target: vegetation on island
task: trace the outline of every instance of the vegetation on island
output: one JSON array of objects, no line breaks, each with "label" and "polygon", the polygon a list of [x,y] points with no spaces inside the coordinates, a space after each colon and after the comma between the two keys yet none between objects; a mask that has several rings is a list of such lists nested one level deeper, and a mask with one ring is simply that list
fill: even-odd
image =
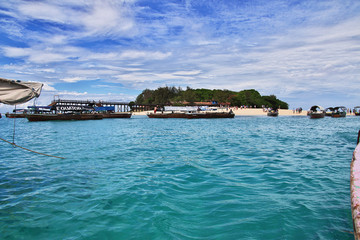
[{"label": "vegetation on island", "polygon": [[192,105],[201,102],[216,102],[219,104],[228,104],[231,106],[251,106],[262,107],[262,106],[274,108],[288,109],[288,104],[285,102],[278,99],[275,95],[265,96],[261,96],[259,92],[254,89],[244,90],[238,92],[227,90],[222,90],[214,89],[216,90],[204,89],[193,89],[187,86],[186,91],[179,87],[167,87],[160,87],[155,90],[145,89],[142,93],[138,95],[134,104],[141,105],[141,104],[148,105],[171,105],[175,106]]}]

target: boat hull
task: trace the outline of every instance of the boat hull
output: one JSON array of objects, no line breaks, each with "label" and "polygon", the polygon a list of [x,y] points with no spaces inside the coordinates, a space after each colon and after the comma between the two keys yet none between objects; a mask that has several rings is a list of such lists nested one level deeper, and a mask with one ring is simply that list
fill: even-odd
[{"label": "boat hull", "polygon": [[132,114],[133,113],[124,112],[120,112],[118,113],[104,113],[100,114],[103,115],[103,118],[131,118]]},{"label": "boat hull", "polygon": [[310,113],[309,115],[311,119],[315,119],[324,118],[325,117],[325,113]]},{"label": "boat hull", "polygon": [[151,114],[146,115],[150,118],[187,118],[186,113],[149,113]]},{"label": "boat hull", "polygon": [[11,113],[7,113],[4,115],[8,118],[25,118],[26,116],[26,114],[22,113],[21,114]]},{"label": "boat hull", "polygon": [[27,114],[26,117],[30,122],[39,121],[44,121],[63,120],[99,120],[103,119],[103,115],[99,114]]},{"label": "boat hull", "polygon": [[215,112],[213,113],[190,113],[186,114],[188,119],[194,119],[211,118],[234,118],[235,116],[235,114],[234,113],[222,112]]},{"label": "boat hull", "polygon": [[346,113],[333,113],[331,117],[336,118],[346,117]]},{"label": "boat hull", "polygon": [[274,117],[276,117],[280,114],[277,112],[273,113],[275,112],[269,112],[268,111],[267,116]]}]

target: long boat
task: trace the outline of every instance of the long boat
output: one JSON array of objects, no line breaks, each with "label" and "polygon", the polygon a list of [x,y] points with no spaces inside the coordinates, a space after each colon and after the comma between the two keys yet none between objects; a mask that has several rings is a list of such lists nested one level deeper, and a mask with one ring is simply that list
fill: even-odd
[{"label": "long boat", "polygon": [[360,132],[359,130],[358,139],[358,143],[353,153],[352,162],[351,160],[350,179],[351,208],[353,224],[354,232],[354,237],[356,240],[360,239],[360,146],[359,142]]},{"label": "long boat", "polygon": [[5,116],[8,118],[24,118],[26,117],[26,113],[5,113]]},{"label": "long boat", "polygon": [[360,106],[356,106],[355,108],[354,106],[353,112],[356,116],[360,116]]},{"label": "long boat", "polygon": [[194,119],[211,118],[234,118],[235,116],[235,114],[231,111],[229,112],[200,112],[186,113],[188,119]]},{"label": "long boat", "polygon": [[26,117],[30,122],[39,121],[43,121],[62,120],[99,120],[103,119],[103,115],[102,114],[86,113],[68,113],[70,114],[64,113],[52,113],[46,114],[42,113],[44,114],[27,114]]},{"label": "long boat", "polygon": [[311,119],[315,119],[324,118],[325,116],[325,112],[324,108],[320,106],[315,105],[310,108],[309,115]]},{"label": "long boat", "polygon": [[346,107],[342,106],[338,106],[340,107],[335,107],[332,113],[332,116],[330,117],[337,118],[346,117]]},{"label": "long boat", "polygon": [[167,112],[151,113],[150,113],[146,115],[150,118],[187,118],[187,116],[186,112],[175,112],[171,111],[173,112]]}]

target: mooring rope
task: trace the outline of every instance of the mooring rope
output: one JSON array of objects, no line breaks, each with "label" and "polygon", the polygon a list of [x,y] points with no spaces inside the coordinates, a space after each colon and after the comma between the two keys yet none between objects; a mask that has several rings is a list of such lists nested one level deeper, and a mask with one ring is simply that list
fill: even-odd
[{"label": "mooring rope", "polygon": [[[16,116],[14,118],[13,133],[13,144],[15,144],[15,131],[16,123],[15,125],[16,121]],[[14,113],[16,114],[16,104],[15,107],[15,112]]]},{"label": "mooring rope", "polygon": [[12,143],[4,139],[0,138],[0,140],[1,140],[10,144],[14,146],[14,147],[18,147],[24,150],[32,152],[38,154],[46,156],[51,157],[62,159],[66,159],[64,157],[60,157],[52,155],[42,153],[28,149],[20,146],[14,143]]}]

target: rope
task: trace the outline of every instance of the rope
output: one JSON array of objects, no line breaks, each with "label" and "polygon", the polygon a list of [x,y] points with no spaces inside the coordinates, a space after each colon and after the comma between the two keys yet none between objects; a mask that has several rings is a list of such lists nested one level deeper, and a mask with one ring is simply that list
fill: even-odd
[{"label": "rope", "polygon": [[34,151],[20,146],[15,144],[16,143],[12,143],[4,139],[0,138],[0,140],[1,140],[10,144],[14,146],[15,147],[21,148],[21,149],[32,152],[38,154],[46,156],[51,157],[62,159],[66,159],[64,157],[60,157],[52,155],[50,155]]},{"label": "rope", "polygon": [[[15,126],[16,121],[16,117],[15,115],[14,120],[13,135],[13,142],[11,143],[15,144],[15,130],[16,124]],[[15,112],[14,112],[16,115],[16,104],[15,107]]]}]

